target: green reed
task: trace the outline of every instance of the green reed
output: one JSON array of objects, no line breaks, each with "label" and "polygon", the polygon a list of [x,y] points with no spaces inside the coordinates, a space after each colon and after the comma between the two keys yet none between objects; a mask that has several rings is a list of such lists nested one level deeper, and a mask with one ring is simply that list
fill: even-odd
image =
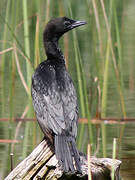
[{"label": "green reed", "polygon": [[[29,35],[28,17],[27,12],[28,11],[27,8],[27,0],[23,0],[25,1],[22,1],[23,10],[23,14],[24,28],[24,44],[25,52],[29,59],[30,59],[30,50]],[[24,134],[23,149],[23,153],[22,151],[23,155],[22,153],[23,158],[25,158],[27,154],[27,148],[29,137],[29,132],[31,127],[31,123],[29,122],[27,122],[25,128]],[[26,66],[27,80],[27,84],[30,92],[31,80],[31,76],[32,74],[30,65],[26,62]],[[31,100],[30,93],[29,91],[28,102],[28,106],[30,106],[30,110],[31,108]],[[28,117],[32,116],[31,115],[31,110],[30,111],[29,109]]]},{"label": "green reed", "polygon": [[[113,8],[114,14],[114,20],[116,32],[117,49],[118,51],[118,65],[120,73],[120,80],[122,91],[123,93],[124,91],[124,82],[123,75],[124,73],[122,69],[122,51],[121,42],[120,31],[119,26],[118,17],[116,9],[116,6],[117,4],[115,0]],[[121,143],[121,141],[124,134],[125,125],[123,124],[120,128],[119,133],[120,131],[119,138],[120,136],[119,142],[119,146]],[[127,115],[125,107],[124,97],[123,95],[123,103],[122,101],[121,106],[122,106],[125,108],[120,107],[122,108],[120,109],[124,109],[123,116],[124,117],[128,116]],[[112,179],[114,178],[113,176]]]},{"label": "green reed", "polygon": [[[1,66],[0,64],[1,68],[1,84],[3,84],[3,87],[1,91],[1,96],[2,102],[1,111],[1,115],[4,116],[5,110],[4,111],[5,105],[5,92],[4,90],[5,86],[4,82],[5,74],[4,75],[5,67],[5,55],[3,55],[1,59]],[[6,40],[7,42],[8,32],[8,28],[6,24],[4,24],[3,34],[2,34],[4,42],[2,44],[2,50],[6,49],[7,45]],[[10,0],[7,1],[5,16],[5,20],[7,23],[9,16]]]},{"label": "green reed", "polygon": [[[116,148],[117,142],[115,137],[113,140],[113,146],[112,150],[113,149],[112,154],[112,158],[115,162],[116,156]],[[112,171],[111,176],[112,180],[115,180],[115,170],[113,165],[112,167]]]},{"label": "green reed", "polygon": [[[107,101],[108,85],[109,68],[110,62],[110,38],[108,37],[107,41],[106,52],[105,66],[104,68],[103,83],[103,89],[102,93],[101,108],[102,106],[101,113],[101,117],[106,117],[106,111]],[[101,126],[102,138],[103,152],[103,156],[106,157],[106,127],[104,123],[102,123]],[[110,3],[109,11],[110,10],[108,21],[109,23],[109,27],[107,28],[111,29],[109,31],[111,30],[112,12],[113,1],[111,0]],[[107,35],[109,36],[109,34]],[[102,7],[103,9],[103,6]],[[104,12],[104,9],[103,10]]]}]

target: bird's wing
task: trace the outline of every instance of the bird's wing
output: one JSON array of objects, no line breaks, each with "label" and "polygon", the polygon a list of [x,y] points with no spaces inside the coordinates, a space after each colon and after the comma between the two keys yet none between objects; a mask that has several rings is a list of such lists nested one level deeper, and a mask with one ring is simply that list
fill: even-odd
[{"label": "bird's wing", "polygon": [[66,127],[70,129],[70,134],[71,132],[72,136],[76,137],[77,135],[77,131],[78,115],[78,106],[76,92],[72,81],[70,77],[69,78],[67,82],[69,83],[67,83],[65,88],[66,90],[61,93],[62,101],[64,105],[63,107],[65,120],[68,127]]},{"label": "bird's wing", "polygon": [[[42,129],[44,131],[47,129],[51,130],[56,134],[61,134],[62,132],[66,127],[65,128],[65,123],[63,111],[63,104],[58,90],[57,83],[55,81],[48,86],[44,85],[46,84],[41,84],[44,82],[40,82],[40,86],[38,85],[34,86],[34,82],[32,82],[32,93],[33,103],[37,118]],[[36,89],[36,87],[40,87],[40,90]]]}]

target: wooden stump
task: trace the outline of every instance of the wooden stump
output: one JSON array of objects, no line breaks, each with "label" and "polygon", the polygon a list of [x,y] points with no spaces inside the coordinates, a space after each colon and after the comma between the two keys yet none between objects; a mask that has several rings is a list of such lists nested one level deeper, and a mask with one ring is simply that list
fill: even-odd
[{"label": "wooden stump", "polygon": [[[42,180],[46,179],[57,180],[57,179],[61,180],[72,179],[76,180],[81,179],[88,179],[88,163],[86,158],[81,152],[80,154],[81,162],[81,166],[83,174],[82,175],[76,174],[65,174],[60,170],[58,166],[58,162],[55,156],[55,155],[51,149],[51,148],[50,144],[49,146],[46,140],[43,140],[32,152],[29,156],[22,161],[5,179],[6,180],[30,180],[28,179],[38,180],[42,179]],[[115,180],[119,180],[120,179],[119,174],[119,170],[121,162],[122,161],[105,158],[99,158],[91,157],[90,164],[91,173],[92,177],[92,180],[111,180],[111,175],[112,167],[114,168],[115,176]]]}]

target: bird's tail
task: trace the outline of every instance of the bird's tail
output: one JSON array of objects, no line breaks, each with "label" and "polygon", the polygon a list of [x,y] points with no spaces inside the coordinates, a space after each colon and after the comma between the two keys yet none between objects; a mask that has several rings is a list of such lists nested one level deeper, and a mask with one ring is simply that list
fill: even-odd
[{"label": "bird's tail", "polygon": [[75,139],[72,137],[60,135],[55,135],[55,151],[56,157],[64,172],[72,172],[72,173],[76,171],[81,173],[80,157],[78,151],[76,147]]}]

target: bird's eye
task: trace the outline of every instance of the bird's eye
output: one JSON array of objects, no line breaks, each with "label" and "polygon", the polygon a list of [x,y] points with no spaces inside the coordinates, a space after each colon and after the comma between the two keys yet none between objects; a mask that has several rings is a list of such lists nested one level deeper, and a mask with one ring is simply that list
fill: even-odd
[{"label": "bird's eye", "polygon": [[68,26],[72,24],[68,21],[65,21],[64,24],[66,26]]}]

